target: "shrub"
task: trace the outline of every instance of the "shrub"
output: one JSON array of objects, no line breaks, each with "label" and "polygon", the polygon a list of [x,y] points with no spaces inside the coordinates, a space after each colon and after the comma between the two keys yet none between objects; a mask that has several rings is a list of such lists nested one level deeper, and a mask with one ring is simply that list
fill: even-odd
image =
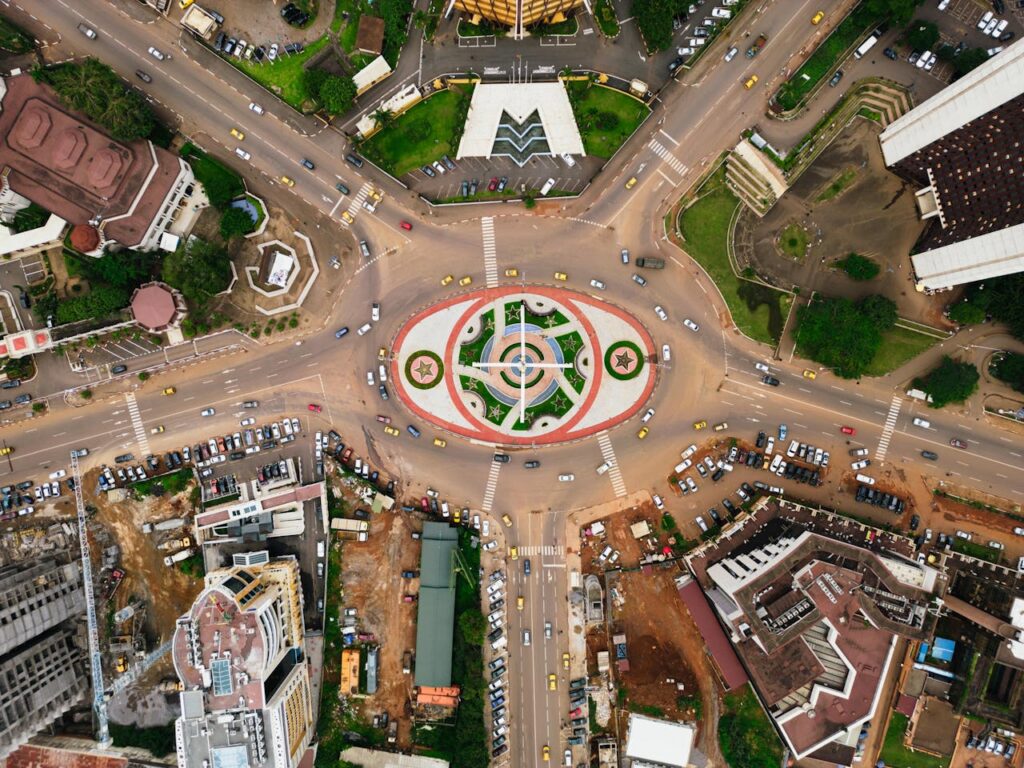
[{"label": "shrub", "polygon": [[850,253],[843,259],[837,262],[837,266],[847,273],[850,278],[857,281],[866,281],[875,278],[880,272],[880,265],[872,259],[860,255],[856,253]]},{"label": "shrub", "polygon": [[977,390],[980,375],[973,363],[957,361],[945,355],[939,365],[925,376],[914,379],[913,385],[929,394],[933,400],[928,405],[933,408],[942,408],[945,404],[963,402]]}]

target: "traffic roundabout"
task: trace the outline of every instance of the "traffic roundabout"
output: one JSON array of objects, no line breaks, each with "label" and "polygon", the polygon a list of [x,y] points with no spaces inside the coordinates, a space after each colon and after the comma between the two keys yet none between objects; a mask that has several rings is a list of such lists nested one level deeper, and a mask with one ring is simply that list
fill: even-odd
[{"label": "traffic roundabout", "polygon": [[499,445],[546,445],[578,440],[609,428],[635,415],[649,397],[655,386],[654,343],[648,331],[635,317],[616,306],[589,295],[562,288],[542,286],[511,286],[479,290],[455,296],[420,310],[401,327],[392,346],[391,377],[400,400],[414,413],[444,430],[472,440]]}]

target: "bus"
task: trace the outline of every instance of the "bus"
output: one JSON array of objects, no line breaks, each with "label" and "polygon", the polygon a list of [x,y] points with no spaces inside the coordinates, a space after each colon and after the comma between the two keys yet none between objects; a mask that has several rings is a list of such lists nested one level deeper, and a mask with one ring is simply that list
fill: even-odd
[{"label": "bus", "polygon": [[856,59],[860,59],[878,42],[879,38],[878,33],[874,33],[865,40],[855,52],[854,55]]}]

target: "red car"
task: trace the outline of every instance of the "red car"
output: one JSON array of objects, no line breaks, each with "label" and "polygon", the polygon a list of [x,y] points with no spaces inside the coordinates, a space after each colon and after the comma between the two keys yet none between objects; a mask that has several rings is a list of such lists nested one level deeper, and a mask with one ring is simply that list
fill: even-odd
[{"label": "red car", "polygon": [[430,506],[428,497],[421,497],[421,507],[425,512],[429,512]]},{"label": "red car", "polygon": [[322,407],[314,403],[310,403],[308,406],[308,410],[312,412],[318,413],[322,413]]},{"label": "red car", "polygon": [[856,430],[849,426],[844,426],[840,428],[842,433],[848,435],[856,435]]},{"label": "red car", "polygon": [[377,415],[377,420],[382,423],[390,425],[392,419],[388,416],[382,415]]},{"label": "red car", "polygon": [[957,448],[962,449],[967,449],[967,444],[963,441],[957,438],[950,439],[950,445]]},{"label": "red car", "polygon": [[409,221],[402,220],[400,223],[400,227],[405,230],[410,231],[412,230],[412,225]]},{"label": "red car", "polygon": [[488,191],[492,192],[496,191],[499,181],[497,177],[493,177],[490,181],[488,187]]}]

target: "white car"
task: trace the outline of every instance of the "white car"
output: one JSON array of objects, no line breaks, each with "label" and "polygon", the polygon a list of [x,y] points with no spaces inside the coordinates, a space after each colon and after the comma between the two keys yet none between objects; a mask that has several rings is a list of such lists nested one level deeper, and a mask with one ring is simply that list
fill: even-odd
[{"label": "white car", "polygon": [[976,25],[978,30],[984,30],[986,27],[994,17],[994,13],[991,11],[987,11],[979,20]]},{"label": "white car", "polygon": [[235,154],[242,159],[247,161],[251,159],[251,154],[245,150],[240,147],[235,149]]},{"label": "white car", "polygon": [[859,470],[865,468],[870,465],[870,460],[859,460],[851,463],[851,469],[855,470]]},{"label": "white car", "polygon": [[367,384],[370,386],[374,386],[375,384],[374,372],[372,371],[367,371],[366,378]]},{"label": "white car", "polygon": [[67,474],[66,470],[62,469],[59,469],[49,475],[50,480],[58,480],[66,476]]},{"label": "white car", "polygon": [[658,510],[665,510],[665,505],[663,499],[657,494],[652,494],[652,500],[654,501],[655,505]]},{"label": "white car", "polygon": [[201,411],[201,416],[206,417],[214,416],[216,412],[214,408],[210,407],[211,408],[206,408]]},{"label": "white car", "polygon": [[605,290],[606,288],[605,283],[597,279],[593,279],[589,282],[591,286],[599,290]]},{"label": "white car", "polygon": [[698,487],[694,480],[690,476],[686,476],[685,479],[686,484],[690,491],[691,492],[696,492],[698,489]]},{"label": "white car", "polygon": [[775,436],[768,436],[765,452],[767,454],[771,454],[774,452],[775,444]]},{"label": "white car", "polygon": [[263,115],[265,110],[262,106],[252,101],[249,105],[249,110],[259,115]]},{"label": "white car", "polygon": [[371,320],[374,322],[379,322],[380,318],[380,303],[374,302],[371,306]]},{"label": "white car", "polygon": [[667,313],[665,311],[660,305],[654,306],[654,310],[658,317],[663,321],[667,321],[668,319]]},{"label": "white car", "polygon": [[663,344],[662,349],[662,360],[665,362],[669,362],[671,359],[671,352],[669,344]]},{"label": "white car", "polygon": [[1000,20],[998,24],[992,33],[992,37],[999,38],[1003,33],[1008,25],[1008,20],[1004,19]]},{"label": "white car", "polygon": [[656,411],[652,408],[651,408],[646,411],[641,420],[645,424],[650,421],[651,417],[652,419]]},{"label": "white car", "polygon": [[245,427],[255,424],[255,418],[251,417],[247,417],[240,421],[240,426]]},{"label": "white car", "polygon": [[938,11],[945,11],[950,4],[951,0],[941,0],[938,4]]},{"label": "white car", "polygon": [[762,372],[767,373],[771,373],[768,365],[762,362],[755,362],[755,369]]},{"label": "white car", "polygon": [[366,323],[357,330],[357,335],[361,336],[364,335],[371,330],[372,324],[370,323]]},{"label": "white car", "polygon": [[684,326],[694,332],[699,332],[699,325],[694,322],[688,318],[683,320]]},{"label": "white car", "polygon": [[734,46],[729,49],[724,58],[724,61],[729,62],[737,55],[738,51],[737,47]]},{"label": "white car", "polygon": [[482,525],[482,535],[485,537],[489,536],[489,520],[483,520]]},{"label": "white car", "polygon": [[160,61],[164,61],[168,56],[162,52],[158,49],[152,46],[148,48],[148,53],[154,58]]},{"label": "white car", "polygon": [[378,370],[378,375],[379,381],[383,383],[387,382],[387,376],[386,367],[384,364],[380,364]]},{"label": "white car", "polygon": [[994,18],[988,22],[983,31],[984,35],[992,35],[994,31],[998,26],[999,20]]},{"label": "white car", "polygon": [[558,477],[559,482],[573,482],[575,479],[575,475],[571,473],[567,473],[561,474]]}]

